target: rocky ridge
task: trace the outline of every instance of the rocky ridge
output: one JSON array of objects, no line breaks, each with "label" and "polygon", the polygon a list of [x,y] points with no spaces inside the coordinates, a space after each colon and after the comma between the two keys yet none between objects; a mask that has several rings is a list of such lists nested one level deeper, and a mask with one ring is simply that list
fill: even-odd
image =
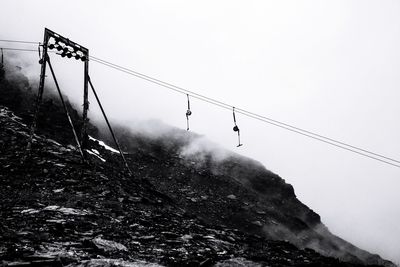
[{"label": "rocky ridge", "polygon": [[[309,266],[316,263],[320,266],[356,266],[341,262],[336,259],[324,257],[310,249],[300,250],[287,242],[267,240],[259,236],[246,234],[236,229],[208,225],[189,215],[175,203],[141,179],[133,179],[119,169],[113,168],[112,164],[97,164],[84,165],[74,147],[62,145],[53,140],[35,135],[31,157],[21,165],[29,130],[24,123],[4,106],[0,110],[0,146],[1,150],[0,163],[3,169],[0,175],[2,186],[0,190],[1,204],[0,215],[0,258],[5,266],[115,266],[158,266],[158,264],[174,266],[180,265],[193,266],[228,266],[235,261],[252,266]],[[93,156],[94,163],[98,158]]]},{"label": "rocky ridge", "polygon": [[[132,134],[122,127],[116,130],[131,168],[134,172],[134,178],[127,175],[120,163],[119,156],[95,138],[106,138],[91,124],[91,148],[85,152],[90,160],[83,165],[74,145],[65,116],[56,100],[50,97],[45,100],[39,115],[39,132],[35,137],[30,157],[23,161],[27,139],[34,93],[23,82],[25,89],[4,79],[0,84],[2,96],[0,103],[11,108],[15,113],[3,105],[0,112],[0,182],[1,219],[0,226],[0,258],[4,265],[59,266],[154,266],[161,265],[178,266],[228,266],[236,264],[251,266],[353,266],[363,263],[392,265],[378,256],[367,253],[332,235],[320,222],[320,217],[298,200],[292,187],[279,177],[253,161],[232,155],[221,161],[212,160],[208,154],[199,161],[197,157],[183,155],[180,150],[185,139],[162,141]],[[74,121],[79,122],[79,114],[70,106]],[[346,263],[328,256],[330,255],[352,263]],[[326,255],[322,256],[313,249]]]}]

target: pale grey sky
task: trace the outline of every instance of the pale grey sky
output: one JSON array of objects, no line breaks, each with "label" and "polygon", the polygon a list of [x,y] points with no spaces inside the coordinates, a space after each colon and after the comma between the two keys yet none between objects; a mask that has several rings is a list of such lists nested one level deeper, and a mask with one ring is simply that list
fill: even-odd
[{"label": "pale grey sky", "polygon": [[[92,55],[128,67],[157,78],[257,113],[395,158],[400,159],[400,104],[400,2],[393,0],[346,0],[324,1],[320,0],[264,1],[148,1],[57,1],[1,0],[0,39],[9,39],[41,41],[45,26],[89,48]],[[267,168],[277,173],[294,186],[297,196],[320,215],[331,231],[356,245],[400,263],[400,169],[374,161],[239,115],[237,119],[242,132],[243,147],[237,148],[231,113],[208,104],[192,100],[191,128],[223,146],[262,162]],[[186,98],[181,95],[91,62],[89,72],[111,118],[128,121],[137,119],[156,118],[185,129]],[[53,58],[63,91],[79,102],[82,82],[81,65]],[[39,76],[38,54],[25,53],[31,63],[29,74],[35,78]],[[0,43],[4,48],[16,45]]]}]

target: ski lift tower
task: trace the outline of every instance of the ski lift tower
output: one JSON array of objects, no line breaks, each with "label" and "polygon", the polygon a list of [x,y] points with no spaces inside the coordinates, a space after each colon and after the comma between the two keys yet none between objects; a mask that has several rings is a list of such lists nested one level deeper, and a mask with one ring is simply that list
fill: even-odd
[{"label": "ski lift tower", "polygon": [[[83,111],[82,116],[83,122],[81,130],[81,136],[80,147],[85,148],[87,147],[87,139],[88,141],[87,128],[88,118],[87,118],[89,106],[88,95],[89,77],[88,73],[89,65],[89,50],[86,48],[46,28],[45,27],[43,45],[42,56],[39,62],[41,65],[41,70],[39,86],[34,117],[31,129],[31,136],[28,148],[31,146],[32,138],[36,128],[38,114],[43,95],[45,79],[46,77],[46,68],[48,64],[53,74],[53,72],[48,53],[48,50],[55,50],[56,54],[57,54],[64,58],[79,60],[83,61],[84,65]],[[74,132],[76,140],[78,138]],[[55,78],[54,73],[53,76]]]}]

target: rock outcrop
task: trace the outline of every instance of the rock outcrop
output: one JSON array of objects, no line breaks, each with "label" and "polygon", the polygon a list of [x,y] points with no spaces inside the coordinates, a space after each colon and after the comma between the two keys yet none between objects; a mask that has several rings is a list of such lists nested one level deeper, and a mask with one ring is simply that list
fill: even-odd
[{"label": "rock outcrop", "polygon": [[[21,88],[6,79],[0,82],[0,170],[0,260],[7,266],[139,266],[179,265],[192,266],[229,266],[235,264],[249,266],[356,266],[364,263],[391,266],[391,263],[362,250],[331,234],[321,222],[319,216],[296,198],[293,187],[255,161],[230,153],[216,161],[211,153],[195,154],[183,153],[184,148],[199,136],[173,130],[175,138],[152,138],[132,133],[126,128],[117,128],[117,134],[134,175],[130,177],[120,162],[119,155],[98,139],[108,140],[91,124],[90,148],[85,151],[88,161],[83,163],[68,130],[68,123],[58,102],[50,97],[46,99],[39,115],[39,129],[34,138],[30,155],[25,154],[34,94],[28,87]],[[73,110],[72,115],[79,127],[79,114]]]}]

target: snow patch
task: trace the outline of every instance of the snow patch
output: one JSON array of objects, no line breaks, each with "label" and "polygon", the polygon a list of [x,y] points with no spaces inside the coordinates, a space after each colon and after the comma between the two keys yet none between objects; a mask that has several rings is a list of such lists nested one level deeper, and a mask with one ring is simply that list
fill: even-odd
[{"label": "snow patch", "polygon": [[119,153],[119,151],[107,145],[102,141],[96,139],[89,135],[89,139],[95,141],[96,141],[102,146],[106,149],[110,151],[115,153]]},{"label": "snow patch", "polygon": [[91,150],[86,150],[88,153],[96,157],[102,161],[102,162],[106,162],[106,160],[101,157],[97,154]]}]

